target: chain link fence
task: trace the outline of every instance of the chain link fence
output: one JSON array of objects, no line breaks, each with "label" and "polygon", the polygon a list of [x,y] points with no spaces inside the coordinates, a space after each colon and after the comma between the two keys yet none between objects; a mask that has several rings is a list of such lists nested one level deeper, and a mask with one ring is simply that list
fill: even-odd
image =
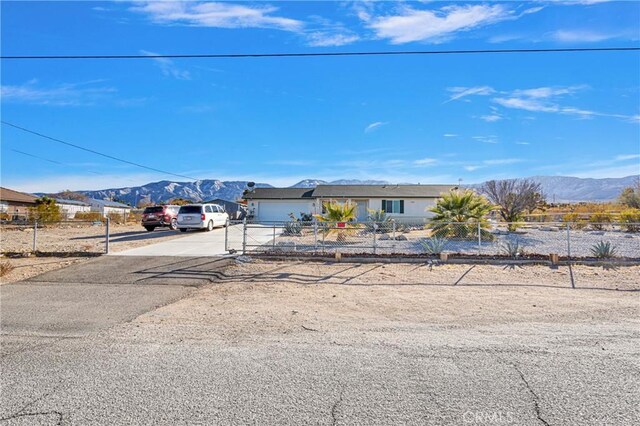
[{"label": "chain link fence", "polygon": [[36,253],[52,255],[95,255],[108,252],[108,222],[94,221],[71,220],[42,225],[37,222],[24,224],[0,224],[0,249],[3,254],[15,254]]},{"label": "chain link fence", "polygon": [[291,221],[287,222],[231,223],[228,229],[227,250],[245,253],[316,255],[333,255],[337,253],[348,255],[369,255],[440,256],[444,253],[448,256],[524,259],[549,259],[550,254],[557,255],[559,259],[590,259],[636,261],[640,262],[640,224],[632,223],[548,223],[455,222],[445,223],[420,223],[389,220],[382,222],[313,222]]}]

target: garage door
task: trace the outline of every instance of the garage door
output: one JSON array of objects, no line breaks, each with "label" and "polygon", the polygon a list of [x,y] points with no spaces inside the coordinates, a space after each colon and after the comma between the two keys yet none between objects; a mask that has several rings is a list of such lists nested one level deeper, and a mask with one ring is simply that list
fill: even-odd
[{"label": "garage door", "polygon": [[299,203],[282,201],[284,202],[270,203],[260,202],[258,207],[257,218],[260,221],[290,221],[289,214],[292,213],[297,217],[299,217],[301,211],[307,211],[308,207],[307,203]]}]

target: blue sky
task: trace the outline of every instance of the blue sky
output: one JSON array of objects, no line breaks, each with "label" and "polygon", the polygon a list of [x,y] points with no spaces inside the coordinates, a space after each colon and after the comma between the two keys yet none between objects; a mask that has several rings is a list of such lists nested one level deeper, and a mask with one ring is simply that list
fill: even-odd
[{"label": "blue sky", "polygon": [[[393,182],[433,183],[478,182],[488,179],[540,175],[569,175],[583,177],[619,177],[640,173],[640,52],[611,52],[603,53],[552,53],[521,55],[472,55],[234,59],[181,59],[2,61],[2,119],[73,143],[172,172],[204,179],[250,180],[288,186],[302,179],[381,179]],[[310,52],[640,46],[640,2],[565,1],[540,2],[75,2],[2,2],[2,55],[45,55]],[[119,163],[2,126],[2,186],[33,192],[130,186],[157,180],[182,180]]]}]

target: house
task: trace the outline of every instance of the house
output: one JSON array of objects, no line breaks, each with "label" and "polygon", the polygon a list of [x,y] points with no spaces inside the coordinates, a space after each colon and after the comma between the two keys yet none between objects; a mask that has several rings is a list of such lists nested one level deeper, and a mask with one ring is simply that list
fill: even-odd
[{"label": "house", "polygon": [[75,218],[76,213],[81,212],[91,212],[91,205],[88,203],[83,201],[54,198],[55,202],[60,208],[62,213],[66,219],[71,219]]},{"label": "house", "polygon": [[289,214],[293,213],[297,218],[302,213],[321,214],[323,204],[330,201],[344,202],[349,201],[357,205],[357,221],[366,221],[368,217],[368,210],[381,210],[397,220],[408,222],[416,220],[422,221],[432,216],[428,209],[434,206],[442,194],[458,187],[451,185],[392,185],[319,185],[315,188],[256,188],[252,191],[245,193],[244,198],[248,201],[249,214],[259,221],[282,221],[289,220]]},{"label": "house", "polygon": [[90,210],[101,213],[103,217],[107,217],[111,213],[122,215],[126,220],[126,217],[130,212],[132,208],[125,204],[117,202],[112,201],[89,198],[88,202],[90,205]]},{"label": "house", "polygon": [[239,203],[218,198],[212,200],[203,202],[204,203],[216,204],[222,206],[229,216],[229,220],[241,220],[245,218],[247,214],[247,206],[243,204]]},{"label": "house", "polygon": [[6,218],[11,220],[26,219],[29,214],[29,208],[35,206],[37,197],[32,195],[12,190],[4,187],[0,187],[0,213]]}]

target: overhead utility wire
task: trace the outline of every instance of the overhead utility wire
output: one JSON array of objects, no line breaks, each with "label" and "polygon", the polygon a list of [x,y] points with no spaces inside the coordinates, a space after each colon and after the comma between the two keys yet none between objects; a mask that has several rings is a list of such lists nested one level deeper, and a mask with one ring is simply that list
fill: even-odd
[{"label": "overhead utility wire", "polygon": [[55,138],[40,133],[2,120],[1,123],[3,124],[37,136],[59,143],[101,156],[107,158],[124,163],[160,173],[193,180],[200,180],[196,178],[184,175],[178,174],[163,170],[141,164],[106,154],[87,148],[68,142]]},{"label": "overhead utility wire", "polygon": [[518,49],[492,49],[470,50],[440,50],[418,51],[380,51],[324,52],[315,52],[305,53],[301,52],[281,53],[252,53],[230,54],[175,54],[123,55],[22,55],[0,56],[0,59],[12,60],[47,59],[152,59],[169,58],[173,59],[186,58],[269,58],[292,57],[330,57],[353,56],[384,56],[407,55],[440,55],[463,54],[481,54],[536,53],[588,52],[611,52],[640,51],[640,47],[604,47],[600,48],[560,48]]}]

